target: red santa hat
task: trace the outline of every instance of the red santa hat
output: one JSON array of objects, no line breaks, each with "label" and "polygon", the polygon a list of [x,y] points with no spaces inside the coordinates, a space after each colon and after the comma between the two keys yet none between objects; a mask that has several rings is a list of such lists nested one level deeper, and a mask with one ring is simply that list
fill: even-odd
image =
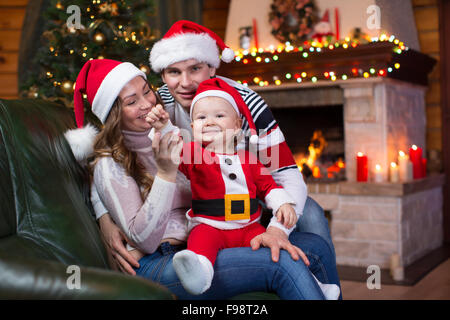
[{"label": "red santa hat", "polygon": [[141,76],[146,79],[145,73],[129,62],[123,62],[107,59],[93,59],[85,63],[78,75],[76,82],[74,93],[74,106],[75,118],[78,129],[70,130],[64,134],[68,141],[77,160],[83,160],[93,152],[93,144],[97,131],[93,126],[88,124],[84,127],[84,113],[83,94],[86,94],[88,102],[91,105],[93,114],[104,124],[113,105],[123,87],[131,80],[137,76]]},{"label": "red santa hat", "polygon": [[[209,29],[191,21],[181,20],[173,24],[161,40],[160,40],[153,45],[150,55],[150,62],[152,69],[156,72],[160,72],[171,64],[190,59],[195,59],[201,62],[207,63],[211,66],[217,68],[220,66],[220,60],[228,63],[232,61],[234,57],[234,51],[225,45],[223,41],[219,36]],[[219,54],[219,48],[221,51]]]},{"label": "red santa hat", "polygon": [[250,140],[250,144],[256,144],[258,141],[258,137],[255,125],[249,109],[244,101],[238,91],[229,85],[224,81],[218,78],[214,78],[203,81],[199,85],[196,94],[191,104],[190,113],[191,121],[195,103],[201,99],[207,97],[219,97],[224,99],[230,103],[240,117],[245,117],[249,125],[250,133],[251,133]]}]

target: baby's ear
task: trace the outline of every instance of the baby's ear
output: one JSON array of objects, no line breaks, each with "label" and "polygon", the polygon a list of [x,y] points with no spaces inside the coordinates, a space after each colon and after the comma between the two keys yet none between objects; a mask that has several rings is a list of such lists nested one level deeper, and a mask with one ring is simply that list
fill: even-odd
[{"label": "baby's ear", "polygon": [[238,116],[236,122],[237,120],[237,126],[238,128],[242,128],[242,126],[243,120],[239,117]]}]

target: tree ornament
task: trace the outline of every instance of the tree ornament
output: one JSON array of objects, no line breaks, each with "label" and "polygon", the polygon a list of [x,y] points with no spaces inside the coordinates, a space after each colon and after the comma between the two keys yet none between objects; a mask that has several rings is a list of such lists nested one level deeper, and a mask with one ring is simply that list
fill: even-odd
[{"label": "tree ornament", "polygon": [[140,70],[144,72],[144,73],[148,75],[149,73],[150,75],[150,68],[146,65],[141,65],[140,68]]},{"label": "tree ornament", "polygon": [[74,91],[74,84],[73,82],[69,80],[64,80],[61,85],[61,89],[64,93],[68,94],[72,94]]},{"label": "tree ornament", "polygon": [[105,43],[106,39],[105,35],[103,33],[99,32],[98,32],[94,34],[93,38],[94,42],[100,45],[103,45]]}]

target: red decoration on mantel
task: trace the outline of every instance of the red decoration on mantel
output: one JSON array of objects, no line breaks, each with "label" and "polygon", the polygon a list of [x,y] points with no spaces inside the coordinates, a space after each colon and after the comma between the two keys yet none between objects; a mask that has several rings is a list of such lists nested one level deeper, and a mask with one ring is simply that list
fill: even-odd
[{"label": "red decoration on mantel", "polygon": [[357,181],[360,182],[367,182],[368,180],[368,160],[367,156],[360,152],[358,152],[357,157]]},{"label": "red decoration on mantel", "polygon": [[[426,169],[426,159],[423,159],[422,156],[423,153],[422,148],[418,147],[414,144],[409,150],[410,155],[410,159],[413,164],[413,178],[415,179],[419,179],[425,177]],[[425,169],[424,167],[425,164]]]}]

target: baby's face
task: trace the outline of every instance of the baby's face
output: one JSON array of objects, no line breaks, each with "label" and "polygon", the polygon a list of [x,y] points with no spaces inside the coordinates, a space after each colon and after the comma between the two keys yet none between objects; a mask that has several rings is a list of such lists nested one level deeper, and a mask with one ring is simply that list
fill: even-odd
[{"label": "baby's face", "polygon": [[238,114],[228,101],[219,97],[204,97],[197,101],[193,107],[192,120],[191,124],[193,131],[193,136],[194,140],[205,145],[213,144],[219,146],[233,142],[237,132],[241,129],[242,121]]}]

